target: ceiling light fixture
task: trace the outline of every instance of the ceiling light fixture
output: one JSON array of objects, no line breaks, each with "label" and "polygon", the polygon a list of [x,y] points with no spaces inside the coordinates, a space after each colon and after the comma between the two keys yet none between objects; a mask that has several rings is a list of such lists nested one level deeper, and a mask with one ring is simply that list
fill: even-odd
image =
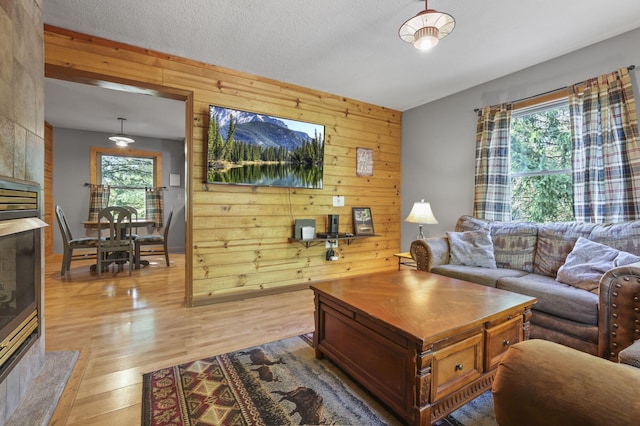
[{"label": "ceiling light fixture", "polygon": [[439,41],[450,33],[455,28],[455,20],[451,15],[428,8],[427,0],[425,0],[425,10],[420,12],[415,16],[405,22],[399,29],[399,35],[402,40],[408,43],[412,43],[416,49],[425,51],[429,50],[437,45]]},{"label": "ceiling light fixture", "polygon": [[118,146],[123,147],[127,147],[129,143],[134,143],[135,141],[134,139],[127,135],[123,133],[123,122],[126,121],[126,118],[118,118],[119,121],[120,119],[121,127],[121,132],[115,135],[109,137],[109,139],[113,142]]}]

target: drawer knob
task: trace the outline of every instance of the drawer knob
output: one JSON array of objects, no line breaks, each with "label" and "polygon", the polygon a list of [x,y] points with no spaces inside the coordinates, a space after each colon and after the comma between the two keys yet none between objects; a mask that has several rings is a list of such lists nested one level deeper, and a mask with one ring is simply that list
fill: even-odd
[{"label": "drawer knob", "polygon": [[464,367],[463,364],[456,364],[455,369],[457,371],[462,371]]},{"label": "drawer knob", "polygon": [[504,340],[503,342],[503,346],[505,346],[505,347],[510,345],[510,340]]}]

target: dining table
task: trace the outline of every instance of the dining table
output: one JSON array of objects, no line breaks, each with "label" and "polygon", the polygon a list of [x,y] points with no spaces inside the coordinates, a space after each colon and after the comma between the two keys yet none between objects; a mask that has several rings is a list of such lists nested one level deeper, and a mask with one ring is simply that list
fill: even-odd
[{"label": "dining table", "polygon": [[[140,218],[132,220],[132,229],[135,230],[136,228],[150,226],[156,223],[151,219]],[[82,222],[86,230],[93,230],[97,231],[99,227],[99,220],[88,220]],[[140,260],[140,266],[136,268],[138,269],[143,266],[149,266],[149,260]],[[91,266],[92,272],[98,266],[95,264]],[[104,224],[108,225],[109,222],[104,221]]]},{"label": "dining table", "polygon": [[[150,219],[140,218],[132,220],[132,228],[143,227],[149,226],[155,224],[154,220]],[[85,229],[90,230],[97,230],[99,223],[97,220],[88,220],[82,222]],[[103,223],[108,223],[107,221]]]}]

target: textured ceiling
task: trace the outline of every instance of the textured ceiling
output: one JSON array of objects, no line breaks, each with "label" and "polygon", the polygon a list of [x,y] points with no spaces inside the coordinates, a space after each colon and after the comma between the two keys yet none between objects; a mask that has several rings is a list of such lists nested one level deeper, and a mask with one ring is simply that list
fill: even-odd
[{"label": "textured ceiling", "polygon": [[608,3],[590,0],[457,0],[431,0],[428,7],[452,14],[456,20],[455,30],[430,52],[420,52],[398,38],[398,29],[402,23],[424,9],[424,2],[416,0],[269,0],[260,2],[252,0],[44,0],[44,22],[52,25],[241,71],[403,111],[511,73],[634,29],[640,26],[640,0],[617,0]]}]

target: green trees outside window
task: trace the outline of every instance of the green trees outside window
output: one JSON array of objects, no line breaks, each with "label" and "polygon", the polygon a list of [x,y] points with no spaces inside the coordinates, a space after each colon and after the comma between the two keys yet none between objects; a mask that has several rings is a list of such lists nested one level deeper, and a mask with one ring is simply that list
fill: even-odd
[{"label": "green trees outside window", "polygon": [[109,204],[119,206],[131,206],[136,208],[139,218],[145,218],[145,187],[154,187],[154,158],[135,157],[129,156],[107,155],[100,155],[100,169],[101,183],[111,187]]},{"label": "green trees outside window", "polygon": [[573,210],[572,171],[572,151],[569,109],[567,100],[547,106],[526,111],[514,112],[511,120],[510,135],[510,163],[512,214],[512,220],[536,222],[567,221],[574,220]]}]

